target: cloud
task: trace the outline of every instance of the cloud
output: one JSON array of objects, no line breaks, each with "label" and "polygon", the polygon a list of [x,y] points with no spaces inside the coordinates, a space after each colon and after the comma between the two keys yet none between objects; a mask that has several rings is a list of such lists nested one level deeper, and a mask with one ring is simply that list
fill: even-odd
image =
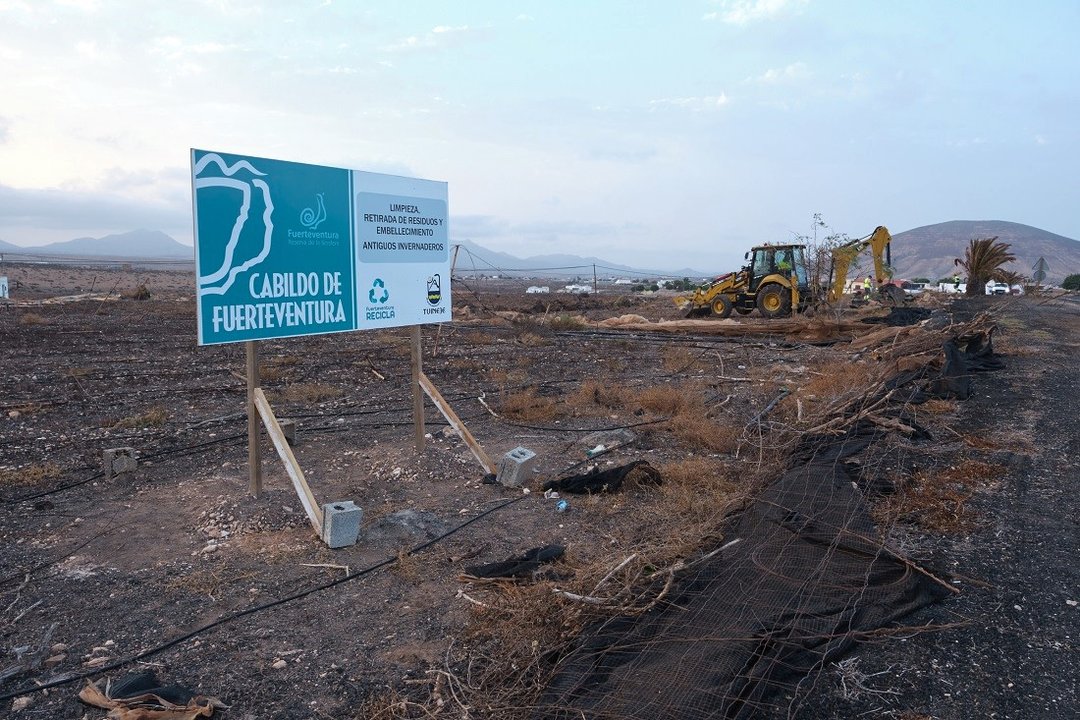
[{"label": "cloud", "polygon": [[519,14],[515,19],[516,21],[523,22],[531,22],[535,20],[534,16],[527,14]]},{"label": "cloud", "polygon": [[703,20],[719,20],[724,23],[736,25],[744,25],[757,21],[773,19],[799,11],[809,0],[719,0],[719,10],[707,13],[703,16]]},{"label": "cloud", "polygon": [[683,97],[654,99],[649,101],[650,108],[655,110],[671,108],[684,109],[693,112],[703,112],[716,110],[729,103],[729,98],[724,92],[717,96]]},{"label": "cloud", "polygon": [[403,52],[438,49],[459,43],[462,39],[474,32],[468,25],[456,26],[449,26],[441,25],[435,27],[430,31],[421,35],[412,35],[382,48],[391,52]]},{"label": "cloud", "polygon": [[771,68],[767,70],[762,74],[752,78],[748,78],[748,82],[770,85],[799,80],[809,76],[809,72],[806,64],[802,61],[798,61],[781,68]]},{"label": "cloud", "polygon": [[64,7],[69,7],[85,13],[93,13],[100,9],[101,5],[100,0],[57,0],[57,5]]},{"label": "cloud", "polygon": [[68,230],[77,235],[89,230],[106,229],[125,231],[141,227],[166,230],[176,230],[190,227],[191,221],[189,201],[175,199],[150,201],[120,196],[110,189],[104,190],[22,189],[0,184],[0,227],[19,226]]}]

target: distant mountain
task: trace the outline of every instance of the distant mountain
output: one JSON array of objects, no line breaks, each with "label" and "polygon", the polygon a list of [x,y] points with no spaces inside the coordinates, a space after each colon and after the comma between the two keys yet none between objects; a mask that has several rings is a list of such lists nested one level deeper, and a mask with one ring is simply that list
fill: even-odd
[{"label": "distant mountain", "polygon": [[7,242],[0,240],[0,252],[15,252],[24,251],[25,249]]},{"label": "distant mountain", "polygon": [[462,273],[521,277],[564,278],[592,276],[594,264],[599,277],[619,276],[642,277],[649,276],[653,277],[668,276],[698,279],[712,276],[707,272],[689,268],[660,270],[637,268],[613,262],[592,256],[580,256],[568,254],[556,254],[538,255],[521,258],[502,252],[491,250],[468,240],[461,240],[456,269]]},{"label": "distant mountain", "polygon": [[55,242],[30,249],[26,248],[16,248],[23,252],[31,251],[36,253],[81,256],[127,258],[148,258],[193,259],[194,255],[193,248],[182,244],[163,232],[147,230],[136,230],[129,232],[105,236],[100,238],[84,237],[62,242]]},{"label": "distant mountain", "polygon": [[1027,225],[1003,221],[950,221],[913,229],[895,234],[891,243],[892,263],[897,278],[927,277],[933,281],[954,274],[954,258],[962,257],[970,239],[996,237],[1002,242],[1008,243],[1017,260],[1005,267],[1027,276],[1032,275],[1032,268],[1041,256],[1045,259],[1049,268],[1047,282],[1058,283],[1067,275],[1080,272],[1080,241],[1075,240]]}]

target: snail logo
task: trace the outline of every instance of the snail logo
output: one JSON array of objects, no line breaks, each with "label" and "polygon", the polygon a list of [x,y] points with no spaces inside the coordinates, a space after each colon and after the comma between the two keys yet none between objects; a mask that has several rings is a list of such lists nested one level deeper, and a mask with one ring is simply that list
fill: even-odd
[{"label": "snail logo", "polygon": [[439,274],[435,274],[427,279],[427,302],[431,305],[438,305],[442,298],[441,289],[441,278]]},{"label": "snail logo", "polygon": [[380,278],[376,278],[373,282],[371,289],[369,291],[369,301],[373,304],[384,304],[388,302],[389,298],[389,293],[385,286],[384,281]]},{"label": "snail logo", "polygon": [[316,193],[316,209],[308,207],[303,209],[300,214],[300,221],[303,226],[311,230],[316,230],[321,223],[326,220],[327,216],[324,201],[324,193]]},{"label": "snail logo", "polygon": [[[204,198],[210,206],[218,205],[231,208],[227,216],[214,216],[208,211],[205,227],[200,219],[199,235],[211,241],[203,243],[200,239],[200,247],[223,247],[221,262],[217,269],[198,278],[199,291],[203,295],[224,295],[232,286],[238,275],[263,262],[270,253],[273,228],[272,216],[274,208],[268,184],[262,179],[267,174],[258,170],[245,159],[230,165],[217,153],[207,153],[200,158],[193,168],[193,186],[198,198]],[[212,242],[213,231],[223,227],[231,227],[228,241]],[[253,203],[262,209],[261,217],[250,217]],[[235,217],[230,213],[235,208]]]}]

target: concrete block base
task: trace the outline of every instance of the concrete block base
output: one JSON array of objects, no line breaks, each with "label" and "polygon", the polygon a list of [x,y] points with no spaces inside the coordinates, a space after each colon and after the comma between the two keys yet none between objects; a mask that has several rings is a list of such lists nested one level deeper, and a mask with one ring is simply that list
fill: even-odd
[{"label": "concrete block base", "polygon": [[500,461],[496,481],[505,486],[518,487],[525,485],[530,479],[536,456],[534,452],[520,446],[505,454]]},{"label": "concrete block base", "polygon": [[298,426],[296,420],[283,418],[279,420],[279,424],[286,439],[286,440],[290,446],[295,446],[297,443],[297,434]]},{"label": "concrete block base", "polygon": [[350,546],[356,544],[359,535],[362,518],[362,509],[349,500],[323,504],[323,526],[322,539],[332,549]]},{"label": "concrete block base", "polygon": [[107,449],[103,451],[103,468],[105,475],[105,479],[111,479],[125,473],[133,472],[137,467],[137,460],[134,455],[135,451],[130,447]]}]

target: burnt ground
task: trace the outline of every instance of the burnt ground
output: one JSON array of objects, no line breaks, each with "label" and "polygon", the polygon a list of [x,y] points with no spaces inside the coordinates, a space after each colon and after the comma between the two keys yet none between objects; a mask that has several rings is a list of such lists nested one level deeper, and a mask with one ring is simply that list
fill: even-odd
[{"label": "burnt ground", "polygon": [[[1080,438],[1077,400],[1080,396],[1080,304],[1074,300],[1043,303],[1027,298],[997,309],[1006,369],[976,377],[972,395],[960,405],[947,425],[956,433],[955,442],[933,450],[949,464],[975,459],[993,466],[983,489],[968,500],[973,525],[965,531],[937,534],[909,527],[904,542],[914,556],[952,581],[961,592],[951,600],[916,613],[904,622],[949,627],[860,648],[845,664],[823,674],[804,711],[806,717],[900,716],[910,718],[1071,718],[1080,716],[1080,504],[1075,467]],[[953,311],[960,319],[996,305],[990,297],[959,302]],[[927,457],[906,457],[911,462],[927,462]]]},{"label": "burnt ground", "polygon": [[[701,509],[708,499],[740,496],[738,486],[702,498],[701,473],[765,479],[776,464],[759,435],[755,446],[746,429],[782,388],[798,389],[809,413],[852,392],[872,358],[855,359],[845,343],[809,344],[784,336],[723,337],[598,329],[587,322],[628,312],[659,320],[677,316],[668,298],[525,298],[518,288],[454,287],[458,324],[425,331],[425,370],[494,458],[521,444],[538,452],[532,493],[482,483],[484,471],[429,404],[427,451],[419,456],[413,448],[407,331],[359,333],[263,343],[263,384],[277,414],[299,421],[298,457],[320,502],[350,498],[364,509],[364,535],[357,546],[330,551],[315,537],[273,449],[264,441],[265,493],[257,499],[248,495],[242,347],[195,348],[194,307],[186,275],[22,267],[7,270],[28,302],[107,289],[111,295],[0,310],[0,542],[0,673],[41,648],[48,661],[0,683],[0,695],[75,673],[104,670],[106,678],[152,667],[163,679],[222,699],[225,718],[526,717],[486,685],[462,702],[440,680],[450,669],[499,668],[498,645],[511,655],[507,668],[542,665],[542,645],[567,627],[531,627],[529,615],[493,611],[499,591],[525,606],[533,597],[462,584],[467,564],[498,560],[544,543],[567,545],[558,580],[570,590],[591,589],[604,569],[634,552],[660,564],[682,556],[687,539],[727,508]],[[994,304],[1007,369],[977,378],[975,395],[963,402],[940,402],[923,417],[936,442],[866,463],[870,467],[941,469],[978,461],[995,471],[955,505],[954,522],[929,522],[912,510],[889,526],[895,544],[961,589],[957,597],[922,611],[910,624],[949,625],[861,647],[844,666],[825,667],[801,691],[798,717],[1073,717],[1077,710],[1077,575],[1077,505],[1071,455],[1076,447],[1077,307],[1025,300]],[[645,458],[669,478],[662,488],[634,487],[620,494],[574,498],[564,514],[538,491],[540,483],[586,461],[585,450],[629,426],[635,441],[597,460],[610,465]],[[101,718],[77,701],[75,682],[0,709],[27,718]],[[224,618],[346,577],[352,580],[202,632],[140,661],[111,666]],[[132,475],[106,480],[99,472],[104,448],[135,447],[141,463]],[[965,301],[939,312],[970,317],[994,298]],[[152,291],[150,301],[115,300],[115,293],[143,284]],[[403,552],[435,540],[413,556]]]}]

